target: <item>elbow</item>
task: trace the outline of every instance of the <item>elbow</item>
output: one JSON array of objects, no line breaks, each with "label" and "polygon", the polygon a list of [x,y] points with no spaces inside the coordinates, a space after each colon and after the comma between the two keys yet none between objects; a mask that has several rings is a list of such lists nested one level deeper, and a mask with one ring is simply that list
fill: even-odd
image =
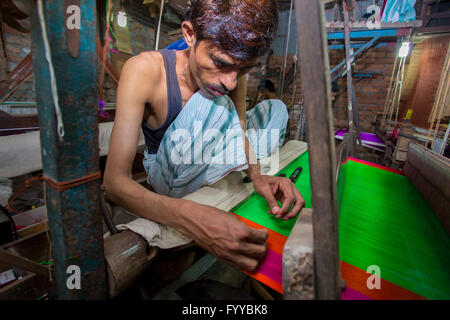
[{"label": "elbow", "polygon": [[114,175],[111,174],[109,170],[105,170],[103,178],[103,184],[105,195],[108,199],[114,202],[116,202],[115,196],[116,192],[115,193],[115,188],[117,185],[116,179],[114,179]]}]

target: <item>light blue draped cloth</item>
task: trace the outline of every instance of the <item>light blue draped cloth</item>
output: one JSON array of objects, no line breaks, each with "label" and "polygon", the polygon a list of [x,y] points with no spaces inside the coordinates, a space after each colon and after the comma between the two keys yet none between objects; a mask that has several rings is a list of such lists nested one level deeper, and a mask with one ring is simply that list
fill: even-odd
[{"label": "light blue draped cloth", "polygon": [[[179,198],[195,191],[206,185],[212,184],[233,171],[247,170],[248,164],[244,149],[244,141],[238,115],[231,99],[226,96],[219,97],[213,100],[207,98],[199,91],[193,95],[167,130],[156,154],[149,154],[145,149],[143,162],[147,175],[147,181],[158,194]],[[285,137],[288,115],[286,105],[280,100],[272,99],[263,101],[247,112],[246,127],[246,135],[256,154],[257,160],[268,156],[282,145]]]},{"label": "light blue draped cloth", "polygon": [[400,22],[408,22],[416,20],[416,15],[414,7],[416,0],[387,0],[383,14],[381,20],[383,22],[393,22],[391,23]]}]

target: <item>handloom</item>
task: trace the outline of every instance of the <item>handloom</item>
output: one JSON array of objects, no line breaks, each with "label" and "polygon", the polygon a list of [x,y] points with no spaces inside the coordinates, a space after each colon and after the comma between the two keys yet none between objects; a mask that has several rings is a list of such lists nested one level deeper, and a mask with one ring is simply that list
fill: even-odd
[{"label": "handloom", "polygon": [[[401,172],[356,159],[350,157],[342,167],[338,184],[339,224],[339,248],[342,278],[346,281],[346,290],[342,292],[341,299],[450,299],[450,238],[444,228],[420,193]],[[262,197],[254,193],[232,210],[242,221],[253,227],[269,229],[268,252],[258,269],[251,276],[282,294],[282,259],[283,247],[295,223],[295,219],[284,221],[268,214],[268,205]],[[306,209],[311,207],[309,168],[307,151],[279,172],[289,176],[299,165],[305,169],[295,184],[306,200]],[[365,283],[371,274],[367,273],[368,267],[374,265],[380,268],[381,288],[370,290]]]},{"label": "handloom", "polygon": [[[386,146],[384,142],[375,134],[371,133],[360,132],[360,136],[362,141],[362,145],[365,147],[383,152]],[[334,136],[336,139],[343,140],[345,132],[346,133],[348,133],[348,131],[344,129],[341,129],[334,132]]]}]

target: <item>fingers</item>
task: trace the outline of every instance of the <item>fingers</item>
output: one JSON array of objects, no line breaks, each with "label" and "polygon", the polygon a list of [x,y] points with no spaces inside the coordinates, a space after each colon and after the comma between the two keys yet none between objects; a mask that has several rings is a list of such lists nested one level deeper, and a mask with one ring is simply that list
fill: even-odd
[{"label": "fingers", "polygon": [[243,270],[242,269],[246,270],[250,272],[254,272],[257,268],[260,262],[256,259],[247,257],[243,255],[239,255],[239,256],[234,257],[232,261],[230,260],[222,260],[225,262],[239,270]]},{"label": "fingers", "polygon": [[242,238],[231,246],[228,252],[223,254],[222,259],[239,270],[244,269],[251,272],[255,270],[258,267],[259,263],[265,255],[267,248],[265,241],[268,236],[268,229],[258,229],[247,227],[247,236]]},{"label": "fingers", "polygon": [[269,235],[269,233],[267,229],[259,229],[248,227],[248,235],[244,239],[248,241],[257,244],[264,244],[267,239]]},{"label": "fingers", "polygon": [[283,194],[282,206],[281,208],[276,215],[276,218],[284,217],[289,211],[289,210],[296,200],[296,196],[294,190],[295,189],[296,189],[295,185],[288,179],[287,178],[282,180],[280,184],[280,189]]},{"label": "fingers", "polygon": [[299,191],[295,188],[296,200],[295,204],[291,211],[284,217],[283,216],[283,220],[286,220],[291,219],[296,217],[304,207],[305,205],[305,201],[303,197],[301,195]]},{"label": "fingers", "polygon": [[[269,213],[273,214],[277,214],[279,212],[280,208],[276,199],[274,195],[277,189],[273,188],[274,187],[269,186],[266,191],[265,189],[263,194],[262,194],[266,200],[269,206]],[[272,191],[275,190],[275,192]]]},{"label": "fingers", "polygon": [[[278,193],[281,193],[280,198],[281,196],[282,205],[281,209],[276,213],[276,218],[283,218],[283,220],[290,219],[296,217],[305,205],[305,201],[296,187],[294,183],[288,179],[283,179],[279,184]],[[289,209],[293,206],[292,210]]]},{"label": "fingers", "polygon": [[266,252],[268,246],[264,243],[265,244],[261,244],[245,243],[240,250],[241,253],[246,256],[250,258],[255,258],[253,259],[261,260],[264,256]]}]

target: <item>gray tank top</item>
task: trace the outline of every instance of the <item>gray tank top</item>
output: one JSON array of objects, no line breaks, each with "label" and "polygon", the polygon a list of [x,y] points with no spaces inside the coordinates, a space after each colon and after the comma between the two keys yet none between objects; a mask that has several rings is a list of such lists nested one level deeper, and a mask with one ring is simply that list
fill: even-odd
[{"label": "gray tank top", "polygon": [[171,50],[163,49],[159,51],[163,56],[166,72],[167,93],[168,99],[168,109],[167,116],[163,124],[158,128],[153,129],[143,120],[141,125],[148,151],[151,154],[156,154],[162,139],[166,131],[170,125],[178,115],[182,108],[182,98],[175,67],[176,63],[176,50]]}]

